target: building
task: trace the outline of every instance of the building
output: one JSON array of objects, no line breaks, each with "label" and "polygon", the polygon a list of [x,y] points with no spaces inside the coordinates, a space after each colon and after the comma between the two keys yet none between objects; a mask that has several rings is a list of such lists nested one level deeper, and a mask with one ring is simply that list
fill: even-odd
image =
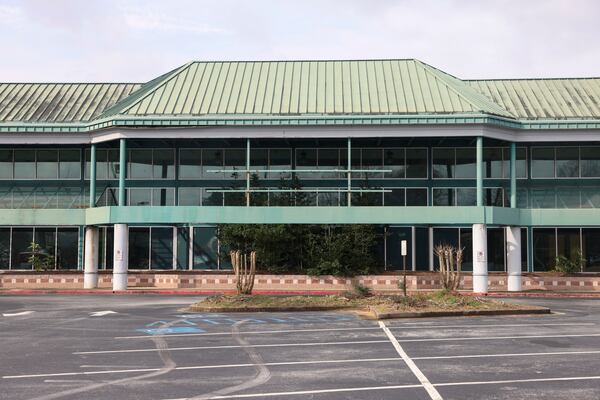
[{"label": "building", "polygon": [[475,291],[486,291],[488,271],[508,271],[514,289],[519,287],[521,271],[543,271],[551,267],[557,254],[572,258],[580,251],[587,262],[583,271],[600,270],[600,117],[600,78],[487,80],[461,80],[415,59],[351,61],[191,62],[146,83],[0,83],[0,269],[27,269],[32,240],[54,257],[51,268],[86,269],[87,286],[94,287],[95,269],[113,269],[115,289],[125,288],[128,269],[202,269],[227,268],[218,258],[217,223],[375,223],[388,233],[381,252],[387,269],[400,267],[399,239],[409,240],[408,268],[427,271],[436,267],[432,249],[436,243],[450,243],[466,248],[465,267],[474,269]]}]

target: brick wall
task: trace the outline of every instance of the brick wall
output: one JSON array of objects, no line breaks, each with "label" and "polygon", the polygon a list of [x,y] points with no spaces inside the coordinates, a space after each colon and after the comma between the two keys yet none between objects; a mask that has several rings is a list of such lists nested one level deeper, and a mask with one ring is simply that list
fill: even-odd
[{"label": "brick wall", "polygon": [[[234,276],[226,272],[146,272],[130,271],[128,282],[129,288],[148,288],[171,289],[182,288],[215,291],[230,290],[234,288]],[[269,275],[261,274],[256,277],[255,290],[276,291],[344,291],[352,287],[351,279],[329,276],[312,277],[304,275]],[[0,272],[0,288],[39,289],[79,289],[83,287],[83,272],[61,272],[50,273],[16,272]],[[600,274],[566,276],[549,273],[532,273],[523,275],[523,290],[600,291]],[[398,281],[402,279],[399,275],[388,274],[356,277],[355,280],[377,292],[386,292],[399,291]],[[407,289],[411,291],[437,289],[441,286],[436,273],[412,273],[407,275]],[[506,291],[506,275],[494,273],[489,275],[490,291]],[[112,288],[112,273],[99,273],[99,288]],[[468,290],[472,288],[472,276],[464,275],[461,282],[461,289]]]}]

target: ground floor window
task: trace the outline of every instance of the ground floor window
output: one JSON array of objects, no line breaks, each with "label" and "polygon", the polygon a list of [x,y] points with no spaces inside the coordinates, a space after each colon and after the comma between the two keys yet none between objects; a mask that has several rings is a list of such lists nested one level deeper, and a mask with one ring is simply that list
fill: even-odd
[{"label": "ground floor window", "polygon": [[600,272],[600,249],[597,244],[600,239],[600,228],[533,228],[533,262],[535,271],[548,271],[554,268],[557,256],[563,256],[571,260],[575,260],[580,254],[583,259],[582,272]]},{"label": "ground floor window", "polygon": [[32,243],[36,243],[39,247],[39,252],[47,261],[47,269],[78,269],[79,228],[55,227],[20,227],[6,228],[0,228],[0,269],[28,270],[33,268],[29,260],[32,254]]}]

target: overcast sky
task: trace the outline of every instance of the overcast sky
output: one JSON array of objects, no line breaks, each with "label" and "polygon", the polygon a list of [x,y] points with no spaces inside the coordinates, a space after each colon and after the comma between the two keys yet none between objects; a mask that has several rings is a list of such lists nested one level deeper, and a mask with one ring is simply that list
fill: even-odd
[{"label": "overcast sky", "polygon": [[0,0],[0,81],[123,81],[144,82],[190,60],[246,60],[416,58],[461,78],[559,77],[582,76],[600,76],[600,0],[254,0]]}]

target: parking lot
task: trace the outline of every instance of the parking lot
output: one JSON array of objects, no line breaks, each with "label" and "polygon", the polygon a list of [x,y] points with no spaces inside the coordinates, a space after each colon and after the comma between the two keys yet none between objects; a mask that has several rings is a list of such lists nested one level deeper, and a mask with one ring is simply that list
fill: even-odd
[{"label": "parking lot", "polygon": [[546,316],[480,317],[374,321],[362,320],[349,313],[325,312],[296,313],[214,314],[187,313],[178,310],[198,298],[188,296],[4,296],[0,298],[0,399],[210,399],[261,398],[289,399],[600,399],[600,300],[518,300],[552,307],[557,313]]}]

